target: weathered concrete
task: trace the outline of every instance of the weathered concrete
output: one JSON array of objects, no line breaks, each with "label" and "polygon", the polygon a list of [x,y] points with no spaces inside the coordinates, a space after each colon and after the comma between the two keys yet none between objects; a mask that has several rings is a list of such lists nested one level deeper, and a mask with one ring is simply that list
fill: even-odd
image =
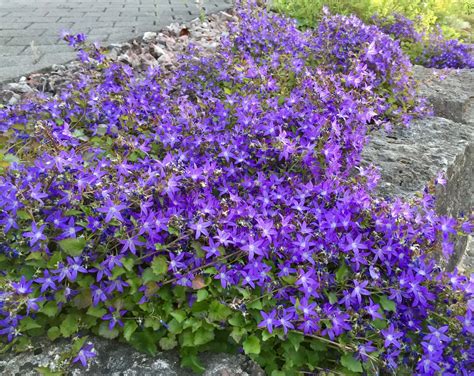
[{"label": "weathered concrete", "polygon": [[0,83],[49,67],[54,64],[62,64],[75,58],[75,54],[59,37],[62,30],[86,33],[92,41],[97,41],[104,45],[126,41],[139,36],[148,31],[156,31],[171,23],[188,21],[200,15],[201,10],[197,3],[202,4],[205,12],[214,12],[231,7],[232,0],[156,0],[109,0],[105,1],[89,0],[0,0]]},{"label": "weathered concrete", "polygon": [[[441,172],[445,174],[447,182],[445,186],[438,186],[436,194],[437,210],[439,214],[466,218],[472,215],[474,206],[474,70],[446,71],[439,71],[416,66],[415,72],[420,81],[421,91],[433,105],[436,117],[417,120],[408,128],[395,130],[389,134],[383,131],[374,132],[371,137],[371,141],[363,154],[365,163],[372,163],[379,167],[382,178],[378,189],[380,194],[384,196],[408,198],[412,196],[424,188],[426,184]],[[465,236],[456,238],[455,253],[447,263],[449,270],[457,265],[466,272],[474,269],[474,244]]]},{"label": "weathered concrete", "polygon": [[[191,376],[196,375],[188,369],[180,367],[178,354],[174,351],[162,352],[153,357],[137,352],[128,345],[93,336],[90,340],[94,345],[97,356],[91,359],[87,369],[77,365],[69,369],[66,375],[102,376]],[[37,367],[44,367],[54,370],[59,370],[60,361],[62,354],[66,354],[70,347],[66,340],[59,340],[54,343],[45,340],[39,340],[31,351],[13,355],[9,354],[0,356],[0,375],[5,376],[38,376]],[[200,358],[205,369],[203,376],[264,376],[262,369],[243,355],[215,354],[203,353]]]}]

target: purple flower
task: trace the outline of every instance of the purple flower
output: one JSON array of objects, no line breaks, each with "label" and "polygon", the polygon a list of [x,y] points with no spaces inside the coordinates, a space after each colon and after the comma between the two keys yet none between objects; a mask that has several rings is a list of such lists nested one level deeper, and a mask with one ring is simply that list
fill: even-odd
[{"label": "purple flower", "polygon": [[15,292],[15,293],[19,294],[24,295],[30,294],[33,290],[31,286],[32,286],[32,281],[26,281],[26,280],[25,276],[22,276],[19,282],[12,282],[11,285]]},{"label": "purple flower", "polygon": [[351,293],[352,298],[356,297],[359,304],[361,304],[362,299],[362,295],[366,295],[366,296],[370,295],[370,292],[364,288],[368,285],[368,281],[364,281],[360,283],[356,280],[354,280],[354,288]]},{"label": "purple flower", "polygon": [[44,270],[43,275],[43,277],[38,278],[33,281],[41,285],[41,290],[40,288],[41,293],[43,293],[49,289],[53,290],[54,292],[57,288],[55,282],[57,279],[57,277],[51,275],[49,271],[50,270]]},{"label": "purple flower", "polygon": [[128,310],[120,310],[113,307],[109,307],[109,313],[103,316],[102,319],[103,320],[109,321],[109,330],[113,330],[116,324],[117,324],[122,327],[124,326],[124,323],[119,319],[124,316],[127,311]]},{"label": "purple flower", "polygon": [[260,328],[266,328],[270,334],[273,332],[273,328],[278,325],[277,324],[278,320],[276,318],[276,311],[274,310],[269,313],[268,314],[263,311],[260,311],[263,320],[258,324],[259,329]]},{"label": "purple flower", "polygon": [[447,333],[449,329],[450,328],[446,325],[439,328],[436,328],[432,326],[428,325],[428,330],[429,328],[430,333],[424,336],[423,339],[432,343],[436,345],[443,343],[441,342],[449,343],[452,339],[445,334],[446,333]]},{"label": "purple flower", "polygon": [[277,320],[277,326],[279,327],[281,326],[282,327],[285,334],[287,334],[289,329],[294,329],[294,326],[291,321],[292,317],[292,314],[286,314],[282,316]]},{"label": "purple flower", "polygon": [[105,302],[107,301],[107,297],[103,289],[94,285],[91,285],[91,293],[92,297],[93,305],[96,306],[101,302]]},{"label": "purple flower", "polygon": [[397,340],[404,336],[401,332],[397,331],[396,330],[393,324],[390,324],[389,328],[381,331],[383,335],[385,340],[383,345],[387,348],[391,345],[395,346],[395,347],[399,348],[401,347],[401,343]]},{"label": "purple flower", "polygon": [[99,208],[96,210],[102,213],[106,213],[105,223],[109,223],[114,218],[121,222],[125,221],[124,220],[120,212],[125,209],[127,208],[127,206],[122,204],[115,204],[110,200],[108,200],[105,206]]},{"label": "purple flower", "polygon": [[463,329],[469,333],[474,334],[474,321],[472,311],[468,310],[465,315],[466,316],[457,316],[457,318],[461,323],[463,325]]},{"label": "purple flower", "polygon": [[86,345],[81,348],[77,355],[73,360],[74,364],[79,362],[81,363],[83,367],[88,367],[87,366],[89,359],[93,358],[97,356],[96,352],[92,343],[87,343]]},{"label": "purple flower", "polygon": [[195,239],[199,239],[199,238],[202,234],[206,236],[206,237],[209,236],[207,229],[213,223],[203,221],[202,217],[200,217],[198,222],[194,224],[190,225],[190,228],[195,230]]},{"label": "purple flower", "polygon": [[31,227],[31,231],[23,233],[24,238],[25,237],[30,238],[30,246],[34,245],[39,241],[47,239],[47,238],[43,233],[45,226],[46,225],[42,225],[39,227],[37,227],[36,223],[32,221]]},{"label": "purple flower", "polygon": [[370,299],[370,304],[364,307],[367,312],[371,315],[372,320],[381,319],[383,319],[384,318],[382,314],[379,313],[380,307],[378,304],[373,303],[372,299],[371,301]]}]

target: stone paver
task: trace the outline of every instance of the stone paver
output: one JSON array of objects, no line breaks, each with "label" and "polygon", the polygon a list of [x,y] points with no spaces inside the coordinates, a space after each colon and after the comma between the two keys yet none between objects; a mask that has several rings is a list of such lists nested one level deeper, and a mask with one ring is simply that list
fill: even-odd
[{"label": "stone paver", "polygon": [[[59,37],[61,31],[83,32],[103,45],[122,42],[139,36],[146,31],[156,31],[173,22],[187,21],[200,15],[200,10],[195,0],[0,0],[0,82],[5,82],[26,74],[46,68],[54,64],[62,64],[75,58],[75,54]],[[231,5],[233,0],[202,0],[203,8],[207,13],[228,9]]]}]

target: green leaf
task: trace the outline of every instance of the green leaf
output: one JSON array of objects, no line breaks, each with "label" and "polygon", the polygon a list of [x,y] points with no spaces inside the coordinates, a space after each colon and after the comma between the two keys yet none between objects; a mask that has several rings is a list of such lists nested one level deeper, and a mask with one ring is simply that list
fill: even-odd
[{"label": "green leaf", "polygon": [[198,290],[197,295],[197,302],[199,302],[203,301],[208,297],[209,293],[208,294],[207,290],[201,289],[202,290]]},{"label": "green leaf", "polygon": [[201,364],[196,354],[194,353],[188,353],[182,355],[181,366],[190,368],[195,372],[199,374],[202,374],[205,370],[205,369]]},{"label": "green leaf", "polygon": [[60,326],[60,330],[63,337],[70,337],[70,336],[78,331],[78,319],[77,315],[73,314],[68,314],[62,322]]},{"label": "green leaf", "polygon": [[87,309],[87,314],[94,317],[98,318],[102,318],[106,313],[107,315],[107,310],[104,308],[99,306],[93,307],[95,306],[90,306],[88,310]]},{"label": "green leaf", "polygon": [[386,320],[378,319],[376,319],[372,321],[372,325],[376,328],[380,330],[383,329],[385,329],[388,325]]},{"label": "green leaf", "polygon": [[126,320],[125,324],[124,325],[124,331],[123,335],[126,340],[129,341],[132,335],[136,330],[138,327],[138,326],[134,320]]},{"label": "green leaf", "polygon": [[387,311],[397,312],[396,311],[396,303],[390,300],[384,295],[382,297],[381,295],[379,302],[383,309]]},{"label": "green leaf", "polygon": [[135,262],[133,258],[125,258],[121,260],[121,261],[125,269],[129,271],[132,271],[133,267]]},{"label": "green leaf", "polygon": [[102,322],[99,327],[99,332],[98,330],[99,335],[107,339],[112,339],[116,338],[119,334],[119,332],[116,327],[111,330],[109,328],[109,323],[107,322]]},{"label": "green leaf", "polygon": [[288,335],[288,339],[293,346],[296,351],[298,351],[300,347],[300,344],[304,339],[303,335],[299,333],[295,332],[290,332]]},{"label": "green leaf", "polygon": [[41,324],[40,326],[35,320],[30,317],[26,317],[20,321],[20,328],[22,331],[26,331],[28,330],[41,328]]},{"label": "green leaf", "polygon": [[74,338],[73,345],[72,343],[71,351],[74,353],[78,353],[80,350],[84,345],[88,339],[88,336],[84,336],[79,338],[78,337]]},{"label": "green leaf", "polygon": [[271,374],[271,376],[286,376],[286,373],[283,371],[277,370],[273,370]]},{"label": "green leaf", "polygon": [[168,329],[170,332],[174,334],[178,334],[182,332],[183,331],[183,327],[176,319],[172,319],[168,324]]},{"label": "green leaf", "polygon": [[341,357],[341,365],[348,369],[349,371],[358,373],[362,373],[364,371],[363,370],[361,362],[354,358],[355,357],[351,354],[346,354]]},{"label": "green leaf", "polygon": [[151,268],[147,268],[143,271],[142,275],[142,279],[144,284],[146,284],[150,282],[155,282],[160,280],[161,278],[155,274]]},{"label": "green leaf", "polygon": [[194,347],[194,335],[192,331],[190,330],[186,330],[188,331],[184,331],[180,336],[180,343],[182,348],[187,347]]},{"label": "green leaf", "polygon": [[58,304],[54,301],[49,301],[42,307],[40,311],[47,316],[51,318],[56,316],[58,313]]},{"label": "green leaf", "polygon": [[178,323],[182,323],[185,319],[186,318],[186,314],[184,311],[178,310],[176,311],[170,312],[170,314]]},{"label": "green leaf", "polygon": [[61,333],[59,328],[55,326],[50,328],[49,328],[47,332],[47,335],[50,340],[53,341],[60,337]]},{"label": "green leaf", "polygon": [[175,337],[174,336],[172,337],[164,337],[160,339],[159,344],[161,348],[161,349],[165,351],[170,350],[176,347],[178,343],[177,342]]},{"label": "green leaf", "polygon": [[342,261],[341,266],[337,269],[336,274],[336,281],[340,283],[344,281],[349,273],[349,270],[347,266],[344,261]]},{"label": "green leaf", "polygon": [[201,327],[203,328],[198,329],[194,335],[194,344],[195,346],[199,346],[207,343],[213,340],[215,336],[214,332],[214,328],[207,328]]},{"label": "green leaf", "polygon": [[234,327],[231,332],[230,335],[231,339],[232,337],[236,343],[240,343],[240,342],[242,338],[247,332],[244,328],[238,327]]},{"label": "green leaf", "polygon": [[276,336],[276,332],[269,333],[267,330],[264,330],[262,333],[262,341],[267,341],[267,340]]},{"label": "green leaf", "polygon": [[148,354],[154,356],[157,352],[156,340],[155,336],[154,331],[147,330],[142,332],[135,332],[130,339],[130,344],[137,350]]},{"label": "green leaf", "polygon": [[232,310],[228,307],[222,304],[216,300],[213,300],[209,307],[209,318],[213,321],[223,321],[229,316],[232,314]]},{"label": "green leaf", "polygon": [[59,241],[59,245],[64,252],[73,257],[81,255],[84,248],[85,248],[86,242],[85,238],[81,237],[77,238],[70,238]]},{"label": "green leaf", "polygon": [[260,300],[256,300],[251,303],[247,305],[247,308],[261,310],[263,307],[262,302]]},{"label": "green leaf", "polygon": [[259,354],[261,349],[260,345],[260,341],[258,337],[252,335],[245,340],[243,344],[243,348],[246,354]]},{"label": "green leaf", "polygon": [[158,276],[166,274],[168,270],[168,266],[166,258],[163,256],[159,256],[154,258],[151,264],[151,268],[154,273]]},{"label": "green leaf", "polygon": [[45,376],[62,376],[63,374],[63,372],[59,371],[52,371],[50,368],[46,367],[38,367],[34,369],[40,374],[38,375]]},{"label": "green leaf", "polygon": [[317,352],[322,352],[327,350],[327,344],[321,341],[317,340],[314,340],[310,342],[310,348]]}]

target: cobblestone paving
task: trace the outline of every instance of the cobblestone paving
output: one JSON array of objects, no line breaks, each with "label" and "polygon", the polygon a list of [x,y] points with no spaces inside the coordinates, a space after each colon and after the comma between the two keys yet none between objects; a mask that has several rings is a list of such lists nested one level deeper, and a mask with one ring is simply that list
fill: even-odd
[{"label": "cobblestone paving", "polygon": [[[91,40],[99,42],[104,45],[126,41],[142,34],[146,31],[156,31],[173,22],[190,20],[200,15],[200,10],[195,0],[0,0],[0,83],[56,64],[61,64],[74,59],[75,55],[59,37],[60,32],[64,30],[86,33]],[[232,0],[202,0],[205,12],[213,12],[229,8]]]}]

